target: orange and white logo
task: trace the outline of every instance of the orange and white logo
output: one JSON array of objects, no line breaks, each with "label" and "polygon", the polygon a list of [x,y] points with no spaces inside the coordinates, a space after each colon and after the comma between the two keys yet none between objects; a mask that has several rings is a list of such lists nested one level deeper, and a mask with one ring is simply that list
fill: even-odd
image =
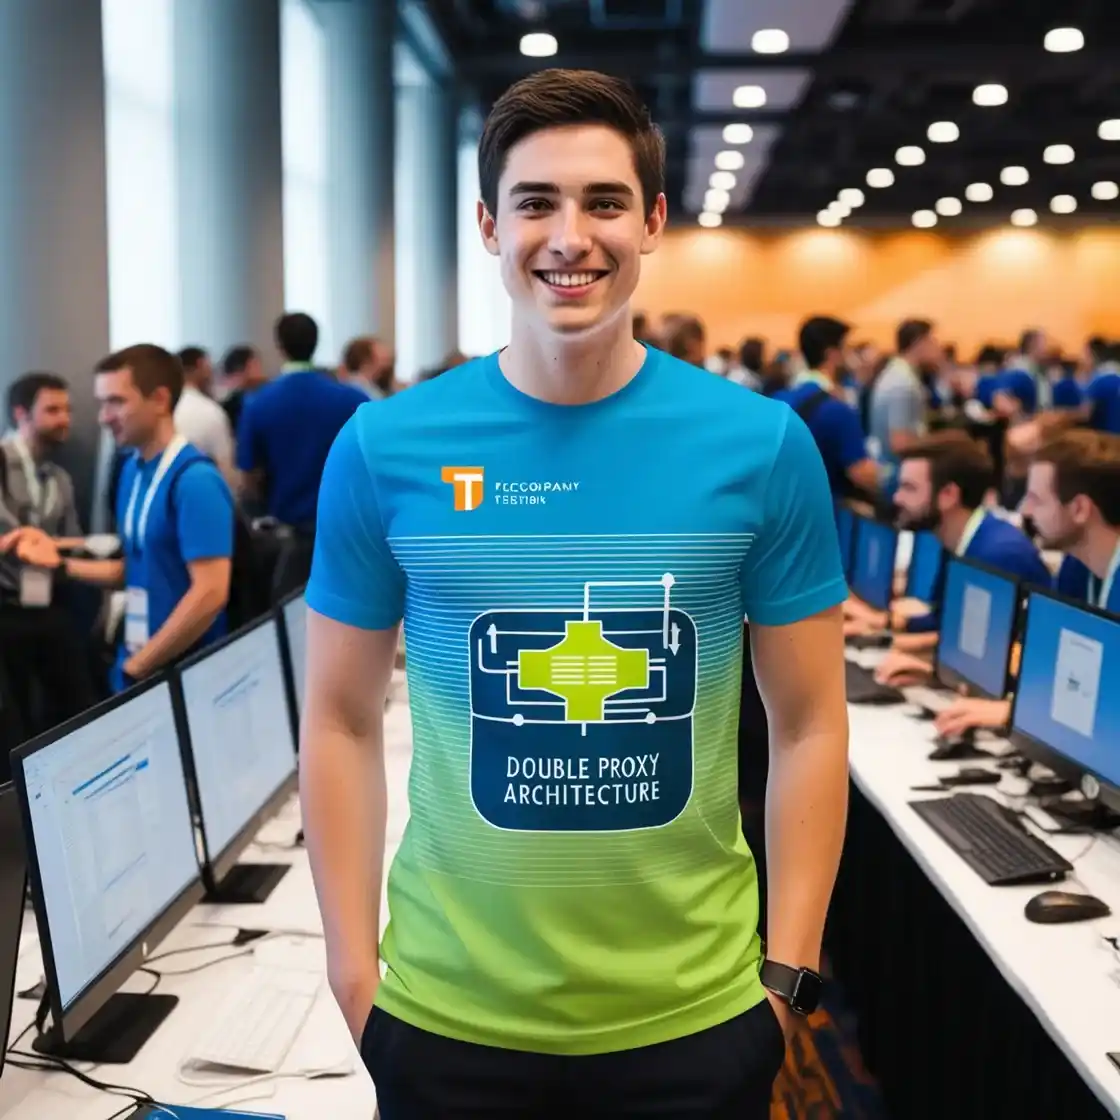
[{"label": "orange and white logo", "polygon": [[453,485],[454,507],[456,511],[473,511],[481,505],[484,495],[484,467],[444,466],[441,470],[442,481]]}]

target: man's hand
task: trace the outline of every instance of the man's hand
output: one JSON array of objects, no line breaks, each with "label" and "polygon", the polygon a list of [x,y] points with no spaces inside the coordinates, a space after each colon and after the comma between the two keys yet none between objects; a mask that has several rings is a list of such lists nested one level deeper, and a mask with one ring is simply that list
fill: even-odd
[{"label": "man's hand", "polygon": [[874,678],[879,684],[897,687],[920,684],[926,681],[933,671],[930,663],[914,655],[896,650],[890,650],[874,671]]},{"label": "man's hand", "polygon": [[1011,700],[994,700],[975,698],[962,698],[956,700],[936,716],[934,725],[939,734],[948,737],[956,737],[973,728],[1001,729],[1009,725],[1011,714]]},{"label": "man's hand", "polygon": [[867,637],[879,634],[886,628],[889,621],[886,615],[874,615],[849,618],[843,622],[843,635],[845,639],[855,637]]},{"label": "man's hand", "polygon": [[14,554],[18,560],[25,564],[52,569],[58,568],[62,562],[57,544],[48,534],[35,527],[27,526],[12,531],[0,538],[0,553]]},{"label": "man's hand", "polygon": [[936,636],[929,633],[898,633],[892,638],[891,649],[897,652],[907,654],[919,654],[932,648],[931,641],[935,641]]}]

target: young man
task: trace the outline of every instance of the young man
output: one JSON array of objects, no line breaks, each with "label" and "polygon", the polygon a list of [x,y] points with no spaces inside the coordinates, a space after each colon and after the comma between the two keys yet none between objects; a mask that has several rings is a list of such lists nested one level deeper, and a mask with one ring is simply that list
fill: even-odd
[{"label": "young man", "polygon": [[279,522],[310,534],[314,527],[319,488],[326,459],[333,440],[356,409],[370,397],[354,386],[338,383],[332,374],[312,364],[319,340],[316,321],[304,313],[282,315],[276,326],[276,342],[286,361],[279,376],[244,401],[238,428],[236,455],[244,495],[249,501],[263,499],[267,512]]},{"label": "young man", "polygon": [[[1017,527],[984,509],[984,502],[995,481],[991,460],[986,448],[955,431],[931,437],[909,448],[903,456],[895,499],[901,528],[934,531],[946,550],[1005,572],[1024,583],[1048,586],[1051,577],[1035,546]],[[937,644],[940,612],[936,608],[928,614],[908,621],[904,628],[910,632],[896,638],[894,647],[876,669],[876,677],[886,683],[903,684],[926,678],[932,670],[929,662],[915,655],[931,653]]]},{"label": "young man", "polygon": [[806,368],[789,389],[776,393],[775,397],[788,403],[808,425],[823,459],[832,492],[837,497],[874,495],[879,490],[879,474],[877,465],[867,452],[864,432],[857,409],[845,401],[839,382],[844,370],[846,342],[850,329],[849,325],[831,317],[812,317],[800,329],[799,341]]},{"label": "young man", "polygon": [[[498,259],[514,308],[510,346],[358,413],[336,441],[324,477],[309,605],[308,696],[300,765],[306,838],[326,930],[329,980],[376,1084],[382,1120],[552,1117],[558,1107],[591,1116],[673,1116],[766,1118],[793,995],[800,1012],[815,1002],[823,923],[842,845],[848,773],[840,605],[846,594],[825,471],[808,430],[790,410],[633,340],[631,303],[643,256],[657,249],[665,223],[663,139],[629,85],[603,74],[550,70],[521,81],[496,102],[481,139],[479,224],[486,248]],[[756,868],[742,837],[737,804],[737,710],[743,614],[750,615],[755,671],[770,714],[769,900],[765,966],[757,920]],[[388,878],[392,918],[377,950],[386,811],[382,710],[403,616],[415,733],[409,826]]]},{"label": "young man", "polygon": [[394,355],[390,347],[383,341],[375,336],[363,336],[351,340],[344,349],[341,365],[338,370],[338,378],[341,383],[353,385],[371,399],[380,400],[392,395],[394,379]]},{"label": "young man", "polygon": [[260,354],[249,345],[236,345],[228,350],[222,359],[222,390],[221,405],[230,423],[232,433],[237,432],[244,403],[249,395],[267,382]]},{"label": "young man", "polygon": [[174,412],[175,429],[193,446],[211,459],[230,484],[234,482],[234,451],[233,434],[229,419],[223,407],[212,398],[213,370],[209,356],[202,348],[192,346],[180,351],[178,357],[183,368],[184,385]]},{"label": "young man", "polygon": [[159,671],[183,655],[216,639],[225,632],[225,609],[229,596],[233,532],[233,501],[228,487],[212,462],[175,432],[173,413],[184,383],[179,359],[156,345],[139,344],[110,355],[97,364],[95,375],[101,422],[111,431],[118,445],[132,450],[121,471],[115,503],[124,556],[118,560],[63,559],[56,541],[39,530],[29,529],[5,539],[23,561],[52,569],[56,574],[101,586],[126,589],[127,601],[123,639],[112,674],[113,688],[118,691]]},{"label": "young man", "polygon": [[[1023,512],[1032,519],[1045,547],[1066,553],[1053,586],[1060,593],[1120,616],[1120,449],[1120,436],[1078,429],[1063,434],[1044,445],[1030,466]],[[957,734],[974,727],[1004,728],[1010,719],[1010,700],[961,699],[938,717],[938,726],[947,734]]]}]

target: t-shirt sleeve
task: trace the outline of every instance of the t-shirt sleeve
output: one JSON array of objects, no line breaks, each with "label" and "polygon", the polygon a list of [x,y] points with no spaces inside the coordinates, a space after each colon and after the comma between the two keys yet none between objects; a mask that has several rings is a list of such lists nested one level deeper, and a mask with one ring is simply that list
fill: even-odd
[{"label": "t-shirt sleeve", "polygon": [[315,611],[334,620],[360,629],[377,630],[394,627],[404,615],[405,578],[387,543],[373,475],[362,448],[357,417],[352,417],[340,432],[331,449],[323,472],[318,503],[317,528],[312,570],[305,601]]},{"label": "t-shirt sleeve", "polygon": [[214,464],[200,461],[185,468],[175,483],[175,504],[176,524],[183,560],[188,563],[202,559],[231,558],[233,553],[233,540],[234,502],[229,488]]},{"label": "t-shirt sleeve", "polygon": [[770,626],[785,625],[801,620],[844,601],[848,591],[843,574],[833,503],[822,458],[805,423],[791,411],[787,413],[781,442],[766,483],[764,501],[764,517],[741,570],[744,612],[750,622]]}]

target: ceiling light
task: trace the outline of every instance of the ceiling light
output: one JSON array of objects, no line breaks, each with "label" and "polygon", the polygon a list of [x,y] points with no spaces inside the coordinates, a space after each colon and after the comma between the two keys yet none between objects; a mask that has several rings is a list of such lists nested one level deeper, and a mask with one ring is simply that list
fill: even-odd
[{"label": "ceiling light", "polygon": [[784,30],[776,29],[760,29],[752,35],[751,46],[753,51],[762,54],[778,54],[786,52],[790,46],[790,37]]},{"label": "ceiling light", "polygon": [[709,178],[709,187],[717,190],[730,191],[734,189],[737,181],[735,176],[732,172],[724,171],[714,171]]},{"label": "ceiling light", "polygon": [[747,123],[732,123],[725,126],[723,130],[723,139],[725,143],[738,145],[747,144],[753,139],[753,128]]},{"label": "ceiling light", "polygon": [[1026,184],[1030,178],[1028,170],[1024,167],[1018,166],[1010,166],[1004,168],[1000,174],[1000,179],[1003,184],[1007,186],[1021,186]]},{"label": "ceiling light", "polygon": [[895,176],[892,170],[888,168],[873,168],[867,173],[866,180],[869,187],[876,189],[882,189],[890,187],[895,182]]},{"label": "ceiling light", "polygon": [[523,35],[520,41],[520,50],[523,55],[529,57],[549,57],[555,55],[558,49],[557,39],[552,34],[544,32],[535,32]]},{"label": "ceiling light", "polygon": [[943,197],[936,202],[935,207],[937,213],[944,217],[953,217],[958,216],[962,213],[963,205],[959,198],[953,197]]},{"label": "ceiling light", "polygon": [[994,189],[990,184],[982,182],[977,182],[966,186],[965,195],[970,202],[979,203],[990,202],[994,196]]},{"label": "ceiling light", "polygon": [[976,105],[984,107],[993,107],[1005,104],[1008,99],[1008,92],[1005,86],[995,83],[981,84],[975,88],[973,94],[973,100]]},{"label": "ceiling light", "polygon": [[1098,135],[1100,139],[1108,141],[1120,141],[1120,119],[1110,119],[1102,122],[1098,130]]},{"label": "ceiling light", "polygon": [[718,170],[729,171],[736,171],[742,169],[745,162],[743,154],[741,152],[733,150],[726,150],[717,153],[714,160],[715,166]]},{"label": "ceiling light", "polygon": [[1036,225],[1038,221],[1037,213],[1033,209],[1027,208],[1022,208],[1014,211],[1011,216],[1010,220],[1013,225],[1020,227],[1028,227]]},{"label": "ceiling light", "polygon": [[838,197],[839,201],[850,208],[857,208],[863,205],[866,199],[863,191],[858,188],[845,188],[840,191]]},{"label": "ceiling light", "polygon": [[938,221],[937,214],[931,210],[919,210],[913,214],[912,219],[913,225],[918,228],[930,228],[935,227]]},{"label": "ceiling light", "polygon": [[704,209],[711,212],[722,213],[728,206],[730,202],[730,195],[726,190],[714,189],[710,189],[706,191],[704,198]]},{"label": "ceiling light", "polygon": [[755,109],[762,108],[767,103],[767,95],[765,89],[758,85],[743,85],[736,88],[733,95],[733,103],[735,107],[743,109]]},{"label": "ceiling light", "polygon": [[924,163],[926,158],[924,151],[921,147],[914,145],[908,145],[899,148],[896,153],[896,162],[902,166],[918,166]]},{"label": "ceiling light", "polygon": [[931,124],[927,131],[928,140],[935,143],[951,143],[959,139],[960,133],[959,127],[952,121],[939,121]]},{"label": "ceiling light", "polygon": [[712,212],[705,211],[698,216],[698,222],[702,227],[709,228],[715,228],[721,225],[723,220],[721,214]]},{"label": "ceiling light", "polygon": [[833,228],[840,225],[841,219],[830,210],[822,210],[817,215],[817,221],[821,226]]},{"label": "ceiling light", "polygon": [[1093,184],[1091,191],[1092,196],[1095,200],[1102,201],[1112,201],[1120,197],[1120,185],[1112,181],[1100,181]]},{"label": "ceiling light", "polygon": [[1046,50],[1055,53],[1066,53],[1073,52],[1083,49],[1085,42],[1084,35],[1080,29],[1071,27],[1051,29],[1044,38],[1044,46]]},{"label": "ceiling light", "polygon": [[1050,206],[1053,213],[1060,214],[1070,214],[1077,210],[1077,201],[1075,197],[1067,194],[1055,196],[1051,199]]},{"label": "ceiling light", "polygon": [[1074,161],[1075,157],[1074,149],[1069,144],[1056,144],[1048,146],[1045,150],[1043,158],[1046,163],[1054,165],[1068,164]]}]

